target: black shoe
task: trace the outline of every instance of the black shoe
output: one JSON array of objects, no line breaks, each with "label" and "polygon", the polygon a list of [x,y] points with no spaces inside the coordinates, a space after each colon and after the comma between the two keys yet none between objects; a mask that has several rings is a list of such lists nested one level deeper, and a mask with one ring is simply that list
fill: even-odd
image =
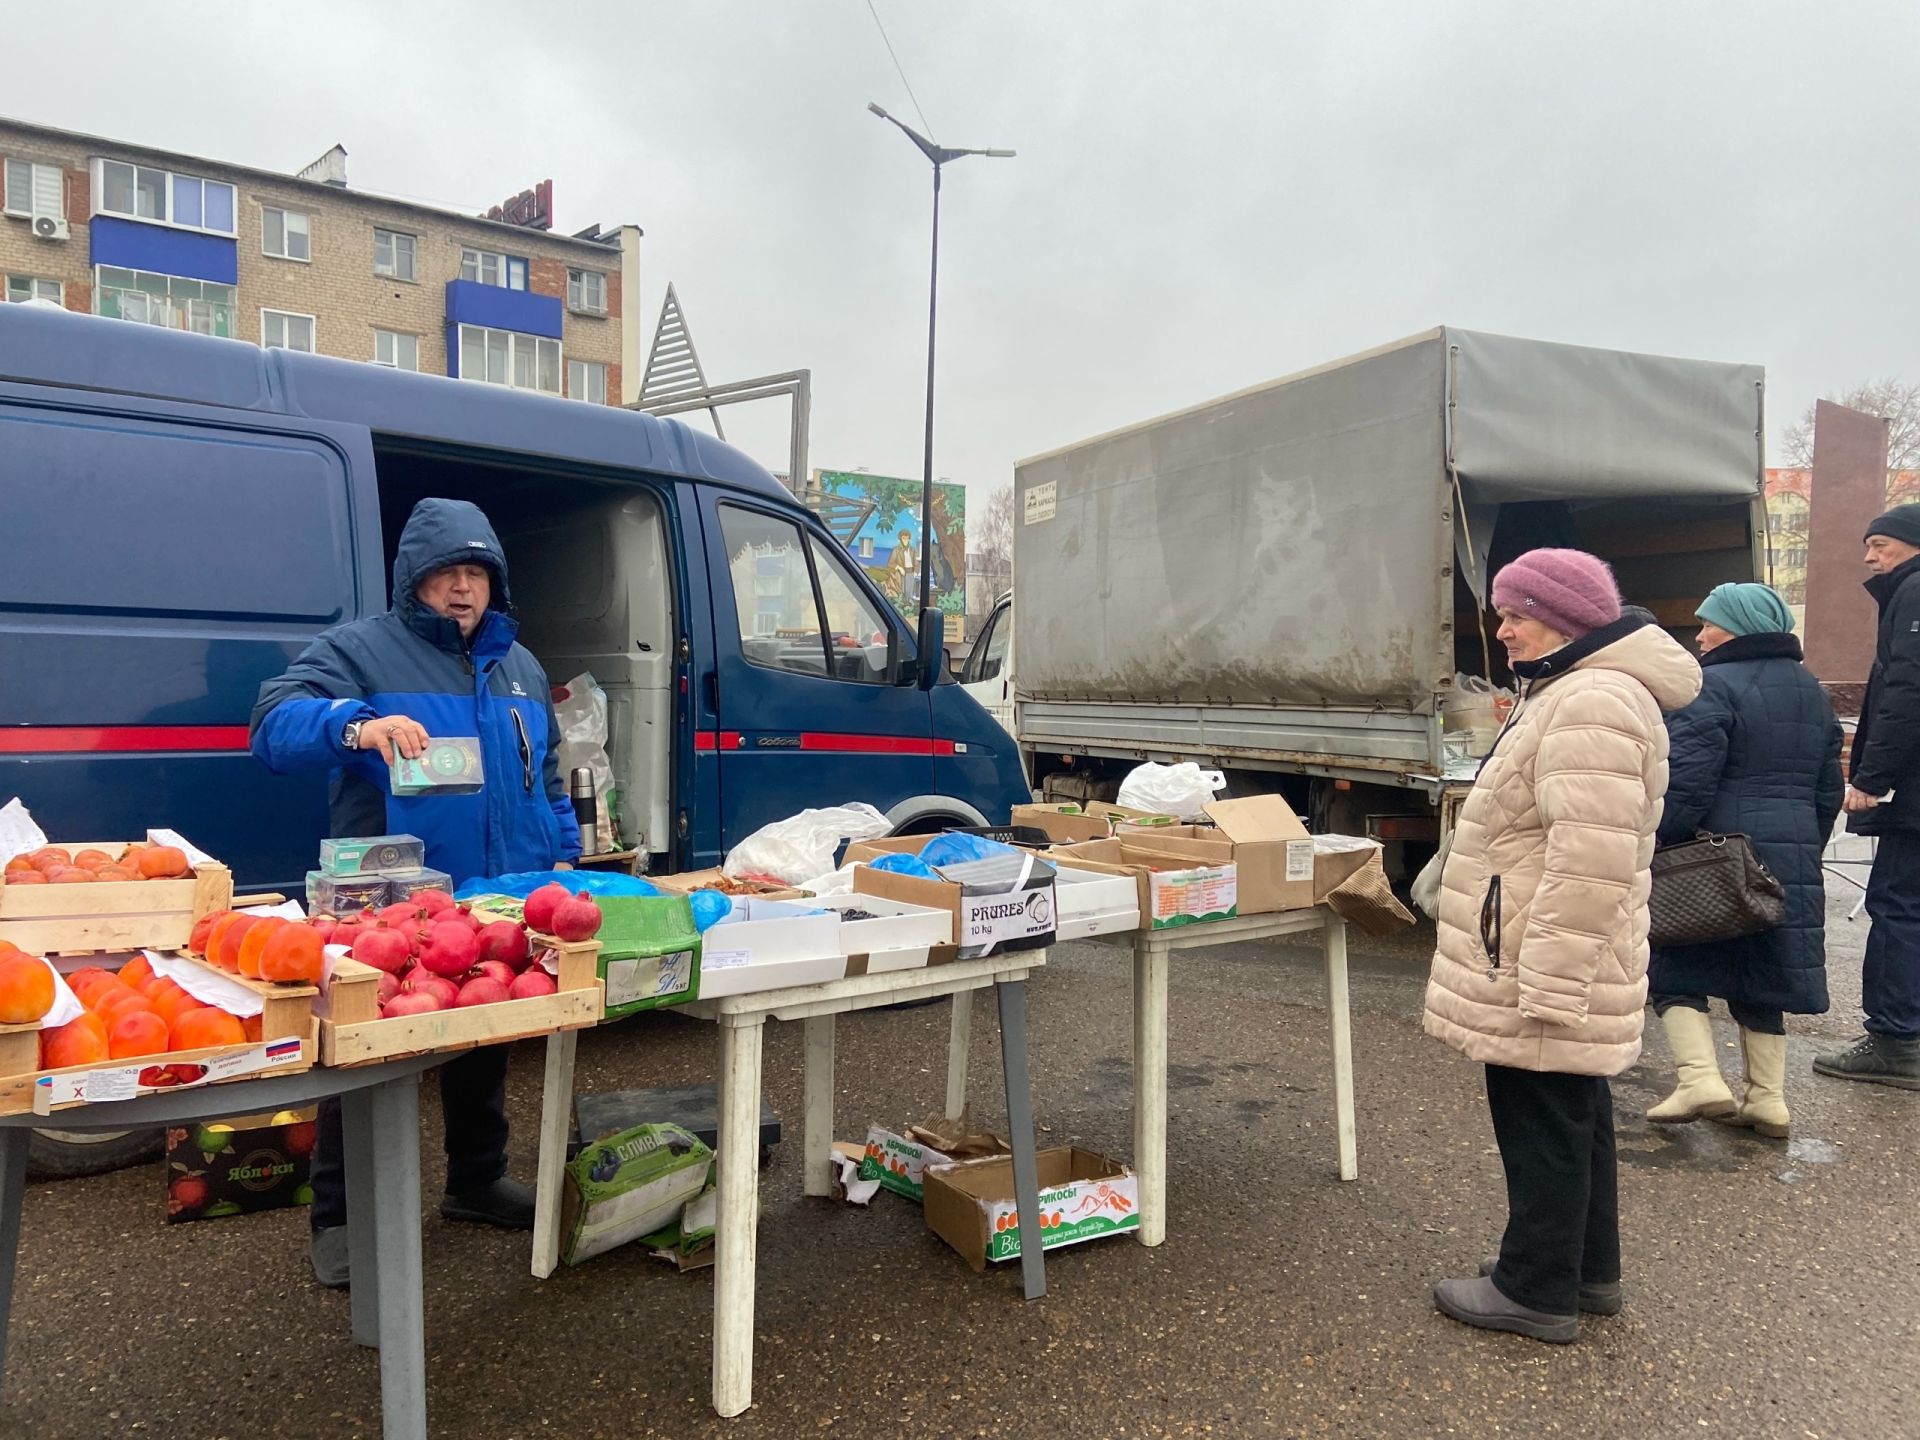
[{"label": "black shoe", "polygon": [[[1585,1313],[1606,1316],[1618,1315],[1623,1307],[1623,1293],[1621,1283],[1616,1281],[1611,1283],[1582,1283],[1579,1287],[1577,1301],[1579,1310]],[[1483,1260],[1479,1272],[1480,1276],[1491,1278],[1498,1264],[1498,1256]]]},{"label": "black shoe", "polygon": [[1920,1091],[1920,1038],[1898,1038],[1869,1032],[1845,1050],[1816,1057],[1811,1065],[1815,1072],[1827,1076]]},{"label": "black shoe", "polygon": [[503,1177],[488,1185],[458,1194],[445,1193],[440,1207],[442,1217],[449,1220],[486,1224],[514,1230],[532,1230],[535,1216],[535,1196],[531,1189],[507,1177]]},{"label": "black shoe", "polygon": [[310,1261],[316,1281],[322,1286],[332,1289],[350,1289],[350,1253],[348,1228],[344,1225],[318,1228],[312,1231],[310,1243]]},{"label": "black shoe", "polygon": [[1516,1333],[1550,1343],[1570,1343],[1578,1337],[1578,1314],[1560,1315],[1535,1310],[1513,1301],[1501,1293],[1489,1277],[1441,1281],[1434,1289],[1435,1306],[1449,1317],[1479,1328]]}]

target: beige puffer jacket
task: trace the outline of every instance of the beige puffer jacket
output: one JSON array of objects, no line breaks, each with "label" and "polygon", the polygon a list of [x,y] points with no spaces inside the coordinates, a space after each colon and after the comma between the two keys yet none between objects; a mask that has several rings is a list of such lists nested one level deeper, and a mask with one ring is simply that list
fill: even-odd
[{"label": "beige puffer jacket", "polygon": [[1647,986],[1650,862],[1667,782],[1667,735],[1661,713],[1691,703],[1703,684],[1698,662],[1660,628],[1649,624],[1614,638],[1628,620],[1560,652],[1575,657],[1563,673],[1544,672],[1530,683],[1460,813],[1442,879],[1436,955],[1426,996],[1425,1029],[1476,1061],[1529,1070],[1611,1077],[1638,1058]]}]

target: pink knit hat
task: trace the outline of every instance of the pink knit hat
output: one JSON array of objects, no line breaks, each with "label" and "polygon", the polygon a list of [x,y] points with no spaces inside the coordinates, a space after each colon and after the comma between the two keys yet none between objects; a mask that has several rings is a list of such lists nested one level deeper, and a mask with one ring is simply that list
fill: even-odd
[{"label": "pink knit hat", "polygon": [[1606,563],[1586,552],[1570,549],[1541,548],[1527,552],[1503,568],[1494,579],[1492,590],[1494,608],[1526,615],[1575,640],[1620,619],[1622,600],[1611,572]]}]

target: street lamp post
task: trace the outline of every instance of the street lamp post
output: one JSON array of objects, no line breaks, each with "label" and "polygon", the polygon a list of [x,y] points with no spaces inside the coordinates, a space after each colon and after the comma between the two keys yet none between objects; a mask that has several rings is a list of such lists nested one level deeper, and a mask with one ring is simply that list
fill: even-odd
[{"label": "street lamp post", "polygon": [[941,175],[944,164],[962,157],[976,155],[994,158],[1012,158],[1016,153],[1010,149],[971,149],[940,146],[891,115],[878,104],[869,103],[868,110],[900,129],[931,162],[933,171],[933,195],[926,394],[924,436],[920,590],[919,609],[923,630],[926,613],[932,606],[930,545],[933,532],[931,515],[934,478],[933,452],[939,220]]}]

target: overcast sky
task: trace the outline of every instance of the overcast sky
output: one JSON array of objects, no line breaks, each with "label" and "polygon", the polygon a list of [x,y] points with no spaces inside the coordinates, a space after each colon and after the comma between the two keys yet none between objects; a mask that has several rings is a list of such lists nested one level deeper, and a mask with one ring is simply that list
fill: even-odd
[{"label": "overcast sky", "polygon": [[[1774,434],[1816,396],[1877,375],[1916,379],[1920,10],[1913,2],[1543,3],[1539,0],[1172,4],[874,2],[930,126],[943,144],[1017,148],[1018,159],[959,161],[945,181],[937,472],[971,485],[977,506],[1023,456],[1442,323],[1564,341],[1766,365]],[[865,0],[667,3],[212,5],[175,1],[71,6],[86,64],[10,65],[0,113],[285,171],[343,142],[354,186],[476,210],[551,176],[560,226],[642,224],[647,335],[672,280],[713,381],[807,367],[814,376],[813,465],[920,473],[930,172],[903,136],[865,112],[869,100],[916,119]],[[785,467],[785,413],[768,404],[728,416],[729,433],[771,466]]]}]

